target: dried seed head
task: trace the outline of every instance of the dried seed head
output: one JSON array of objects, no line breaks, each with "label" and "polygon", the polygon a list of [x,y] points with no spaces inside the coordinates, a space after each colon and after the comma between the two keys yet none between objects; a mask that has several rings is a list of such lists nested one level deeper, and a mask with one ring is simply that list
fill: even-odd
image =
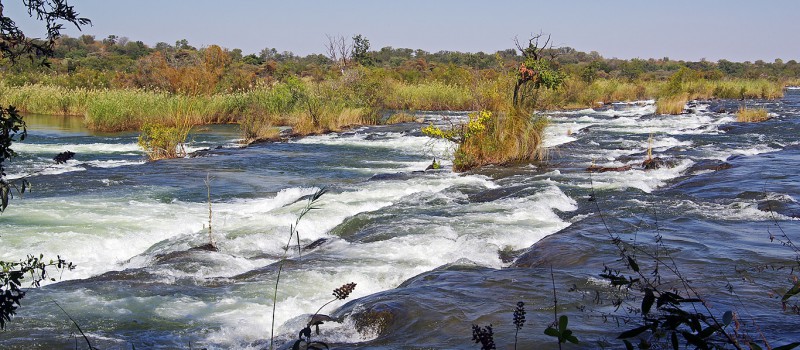
[{"label": "dried seed head", "polygon": [[333,294],[336,298],[336,299],[343,300],[349,297],[350,293],[352,293],[352,292],[356,286],[356,283],[348,283],[336,289],[334,289]]},{"label": "dried seed head", "polygon": [[516,327],[517,330],[519,330],[523,327],[526,320],[525,317],[526,311],[525,313],[524,304],[522,301],[518,302],[513,315],[513,322]]}]

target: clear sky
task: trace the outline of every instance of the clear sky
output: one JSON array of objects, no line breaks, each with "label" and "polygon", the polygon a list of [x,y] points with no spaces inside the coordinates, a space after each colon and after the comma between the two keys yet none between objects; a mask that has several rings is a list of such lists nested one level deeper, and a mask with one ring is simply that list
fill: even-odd
[{"label": "clear sky", "polygon": [[[230,49],[239,48],[246,53],[257,53],[265,47],[274,47],[279,51],[292,51],[298,54],[323,53],[327,34],[350,36],[361,34],[370,40],[373,50],[386,46],[420,49],[433,52],[441,50],[492,52],[512,47],[515,35],[523,39],[533,33],[550,33],[556,45],[572,47],[582,51],[596,51],[605,57],[632,58],[669,58],[695,61],[704,58],[713,61],[723,58],[735,61],[752,61],[760,59],[771,62],[776,58],[800,60],[800,0],[769,0],[755,1],[733,0],[618,0],[547,1],[397,0],[393,1],[363,0],[308,1],[202,0],[69,0],[80,14],[91,19],[94,25],[82,31],[101,39],[113,34],[143,41],[150,46],[161,41],[172,44],[186,38],[192,46],[200,47],[216,44]],[[19,19],[21,0],[6,0],[6,14]],[[70,27],[64,34],[75,36],[82,34]],[[29,21],[17,20],[25,28],[32,28]]]}]

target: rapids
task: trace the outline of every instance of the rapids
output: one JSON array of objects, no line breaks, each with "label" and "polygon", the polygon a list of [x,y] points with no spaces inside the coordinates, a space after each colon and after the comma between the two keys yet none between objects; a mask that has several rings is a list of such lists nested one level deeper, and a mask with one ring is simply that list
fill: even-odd
[{"label": "rapids", "polygon": [[[293,249],[281,275],[275,319],[278,344],[290,342],[317,308],[332,298],[331,291],[345,283],[358,283],[350,299],[333,303],[322,311],[344,322],[322,324],[319,338],[338,348],[479,348],[471,341],[471,324],[493,324],[500,349],[513,342],[511,314],[517,301],[526,301],[529,322],[520,334],[520,344],[556,347],[542,332],[552,320],[552,265],[561,309],[586,348],[622,344],[614,339],[627,326],[603,321],[585,309],[609,309],[592,303],[593,290],[607,288],[598,276],[605,264],[620,264],[598,215],[602,213],[611,229],[628,239],[651,243],[659,233],[682,269],[714,303],[717,312],[734,309],[758,323],[768,338],[783,341],[800,338],[796,317],[769,294],[786,289],[788,272],[770,271],[743,277],[736,269],[793,263],[794,253],[768,238],[779,227],[799,241],[800,193],[800,90],[787,90],[784,100],[746,102],[769,110],[774,118],[758,124],[737,124],[734,113],[740,101],[693,102],[685,115],[656,116],[653,100],[577,111],[548,113],[551,123],[545,134],[550,159],[539,164],[486,168],[460,175],[447,170],[423,171],[435,156],[449,170],[453,144],[424,137],[418,129],[429,122],[444,125],[464,119],[465,113],[424,114],[424,122],[360,128],[346,132],[239,148],[235,126],[212,126],[191,134],[190,150],[211,149],[197,157],[145,163],[134,133],[92,134],[72,119],[28,115],[29,138],[13,147],[21,155],[8,163],[9,179],[32,174],[33,192],[14,199],[0,218],[0,261],[16,260],[31,254],[58,255],[78,265],[77,270],[54,273],[57,281],[30,290],[6,331],[0,332],[0,349],[74,348],[74,326],[50,300],[55,300],[78,322],[96,347],[103,349],[197,348],[254,349],[268,348],[277,265],[292,226],[309,195],[324,187],[328,192],[297,225],[302,245],[320,242],[299,256]],[[210,175],[214,232],[219,251],[191,250],[208,242],[205,179]],[[640,168],[649,147],[655,156],[669,159],[673,166],[649,171]],[[68,149],[77,155],[65,164],[55,165],[51,157]],[[623,171],[587,172],[589,166],[631,168]],[[383,317],[364,328],[364,311]],[[725,290],[728,283],[736,284],[736,297]],[[514,263],[500,255],[519,256]]]}]

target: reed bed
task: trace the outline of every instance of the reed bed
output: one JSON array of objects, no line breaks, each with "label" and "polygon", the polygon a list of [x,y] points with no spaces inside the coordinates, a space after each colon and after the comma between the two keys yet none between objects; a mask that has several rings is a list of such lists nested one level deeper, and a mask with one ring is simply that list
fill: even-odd
[{"label": "reed bed", "polygon": [[[511,76],[473,77],[459,84],[433,80],[410,84],[363,69],[336,78],[316,82],[294,78],[267,86],[259,86],[245,92],[220,93],[209,95],[189,95],[139,89],[102,89],[70,88],[39,84],[16,86],[0,85],[0,103],[14,106],[26,113],[82,116],[87,127],[99,131],[140,130],[143,125],[153,123],[169,126],[223,123],[241,123],[246,138],[275,137],[274,125],[288,125],[299,135],[341,130],[349,126],[376,123],[380,109],[411,110],[510,110],[510,92],[515,82]],[[687,100],[712,98],[775,99],[783,96],[783,88],[791,81],[775,82],[762,79],[704,80],[683,81],[670,88],[679,90],[678,94],[662,96],[670,81],[631,81],[604,79],[587,82],[571,76],[560,89],[542,91],[535,97],[541,109],[583,108],[602,103],[658,98],[658,114],[679,114]]]}]

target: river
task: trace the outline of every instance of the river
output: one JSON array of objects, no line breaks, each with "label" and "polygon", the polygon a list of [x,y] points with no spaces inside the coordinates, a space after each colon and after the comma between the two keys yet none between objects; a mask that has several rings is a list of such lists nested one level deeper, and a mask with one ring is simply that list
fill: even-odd
[{"label": "river", "polygon": [[[64,258],[78,265],[74,271],[52,272],[57,279],[29,292],[7,330],[0,333],[0,347],[12,349],[75,348],[75,327],[53,301],[58,301],[99,349],[202,348],[262,349],[269,346],[273,293],[279,261],[293,224],[311,194],[324,187],[327,192],[297,226],[302,245],[318,242],[300,255],[293,249],[282,270],[275,319],[278,345],[289,346],[310,315],[332,298],[332,290],[350,281],[358,284],[348,300],[334,302],[321,311],[343,321],[324,323],[315,338],[341,349],[480,348],[471,341],[471,324],[493,324],[500,349],[513,345],[514,331],[511,314],[517,301],[525,301],[529,319],[519,336],[521,348],[558,348],[555,341],[542,333],[553,318],[553,284],[559,300],[559,313],[568,315],[583,348],[621,347],[616,335],[631,327],[601,315],[614,309],[608,302],[598,303],[593,297],[614,292],[599,276],[605,264],[622,268],[604,225],[624,240],[654,247],[659,236],[680,270],[711,304],[714,314],[735,310],[744,323],[755,325],[777,344],[799,339],[798,316],[781,308],[780,293],[791,287],[790,271],[797,253],[769,237],[782,231],[799,242],[800,90],[787,90],[785,98],[775,101],[747,101],[747,106],[767,108],[774,118],[762,123],[736,123],[735,112],[741,101],[716,100],[691,104],[689,113],[676,116],[655,115],[652,100],[593,109],[548,113],[551,123],[547,130],[548,161],[537,164],[485,168],[459,175],[448,170],[423,171],[435,156],[449,170],[452,144],[427,138],[418,131],[426,123],[446,124],[465,118],[465,113],[421,114],[425,122],[365,127],[344,132],[240,148],[236,126],[200,127],[190,135],[189,151],[211,149],[196,157],[146,163],[133,133],[98,134],[85,130],[77,119],[28,115],[29,138],[13,147],[21,155],[8,163],[9,179],[32,173],[33,192],[15,198],[0,218],[0,260],[17,260],[31,253]],[[213,235],[219,251],[192,250],[209,242],[206,176],[210,181]],[[669,160],[670,166],[648,171],[640,167],[649,147],[654,155]],[[77,153],[67,164],[54,165],[54,154],[68,150]],[[620,168],[624,171],[587,172],[589,166]],[[520,256],[515,263],[500,255]]]}]

